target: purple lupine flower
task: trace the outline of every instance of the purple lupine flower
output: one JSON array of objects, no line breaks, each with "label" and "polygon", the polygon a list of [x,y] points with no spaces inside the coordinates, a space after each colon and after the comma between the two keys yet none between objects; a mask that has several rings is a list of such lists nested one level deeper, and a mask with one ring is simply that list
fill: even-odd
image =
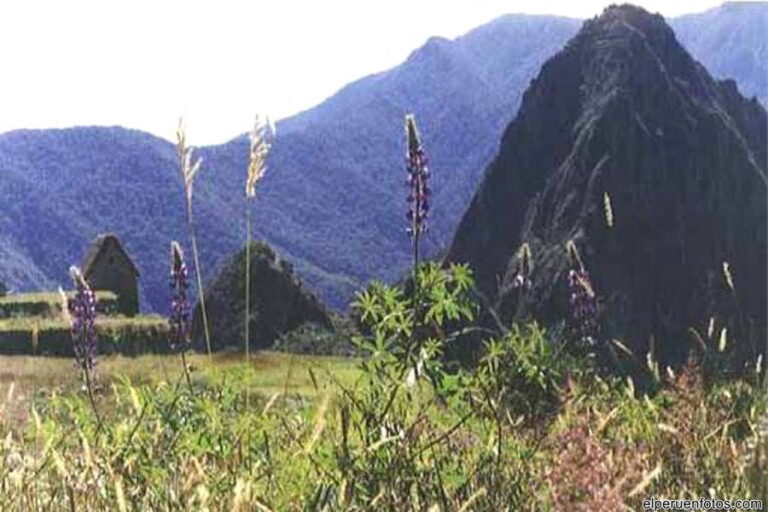
[{"label": "purple lupine flower", "polygon": [[582,266],[577,269],[570,269],[567,275],[568,295],[571,314],[569,323],[573,334],[576,339],[591,345],[596,344],[599,331],[597,304],[597,298],[588,273]]},{"label": "purple lupine flower", "polygon": [[98,341],[95,329],[96,309],[96,302],[94,293],[77,266],[71,266],[70,272],[75,288],[75,293],[73,299],[68,301],[68,305],[75,360],[76,365],[85,372],[91,372],[95,366],[95,359]]},{"label": "purple lupine flower", "polygon": [[409,206],[407,217],[410,224],[408,231],[412,238],[426,232],[426,220],[429,212],[431,192],[428,185],[429,172],[427,166],[427,161],[413,115],[407,115],[406,120],[407,151],[406,162],[406,168],[408,175],[407,183],[410,191],[408,198]]},{"label": "purple lupine flower", "polygon": [[170,329],[170,336],[169,343],[172,350],[186,349],[191,342],[191,324],[190,305],[187,296],[189,285],[188,269],[184,259],[183,251],[179,243],[174,241],[171,245],[171,264],[170,283],[172,295],[171,310],[169,319]]}]

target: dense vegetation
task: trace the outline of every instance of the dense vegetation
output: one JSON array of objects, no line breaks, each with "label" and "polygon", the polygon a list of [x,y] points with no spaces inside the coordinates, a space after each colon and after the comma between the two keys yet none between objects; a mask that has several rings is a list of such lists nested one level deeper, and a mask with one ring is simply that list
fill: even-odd
[{"label": "dense vegetation", "polygon": [[316,364],[302,370],[312,384],[307,394],[281,390],[260,393],[263,367],[231,364],[225,371],[197,372],[190,390],[172,375],[138,384],[125,380],[97,388],[98,417],[83,395],[75,392],[32,398],[30,421],[0,425],[0,507],[6,510],[68,509],[153,510],[565,510],[614,511],[639,504],[650,495],[697,499],[702,496],[733,499],[765,496],[766,409],[762,369],[754,366],[739,379],[724,379],[716,367],[702,368],[711,355],[698,352],[682,369],[661,369],[648,359],[646,391],[640,391],[631,376],[603,375],[589,354],[578,354],[566,340],[531,323],[494,333],[481,357],[470,367],[448,369],[440,355],[456,342],[457,327],[472,320],[479,307],[471,296],[472,277],[466,268],[425,266],[420,273],[418,301],[397,289],[378,284],[359,296],[357,309],[369,335],[355,339],[365,357],[357,361],[358,371],[345,376]]}]

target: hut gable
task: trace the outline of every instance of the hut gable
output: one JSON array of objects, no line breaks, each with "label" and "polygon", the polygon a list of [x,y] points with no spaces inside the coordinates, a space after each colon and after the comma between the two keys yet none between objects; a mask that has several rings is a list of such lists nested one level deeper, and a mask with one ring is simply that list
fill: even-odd
[{"label": "hut gable", "polygon": [[114,292],[118,297],[118,312],[125,315],[130,316],[137,314],[139,309],[138,298],[138,284],[139,270],[125,250],[116,235],[108,233],[99,236],[93,241],[87,253],[82,267],[84,276],[94,290],[108,290]]}]

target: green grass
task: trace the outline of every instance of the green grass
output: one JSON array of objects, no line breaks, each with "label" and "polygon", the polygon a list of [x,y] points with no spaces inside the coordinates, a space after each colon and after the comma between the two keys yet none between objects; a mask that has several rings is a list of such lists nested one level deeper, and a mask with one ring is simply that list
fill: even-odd
[{"label": "green grass", "polygon": [[[10,355],[27,355],[72,356],[72,346],[69,320],[59,315],[54,317],[40,316],[15,316],[10,318],[0,319],[0,353]],[[100,352],[104,354],[118,353],[133,356],[145,353],[166,353],[168,346],[167,340],[169,326],[167,319],[157,315],[140,315],[132,317],[100,315],[96,320],[96,328],[101,340]]]},{"label": "green grass", "polygon": [[102,510],[361,511],[365,510],[484,511],[508,510],[609,512],[640,509],[643,499],[653,496],[681,498],[768,499],[768,419],[764,375],[758,366],[747,366],[738,375],[728,371],[728,354],[704,349],[681,368],[654,373],[652,360],[628,354],[621,363],[641,362],[634,374],[637,380],[605,372],[569,341],[534,324],[514,325],[485,342],[482,357],[460,369],[447,367],[440,354],[455,340],[443,335],[446,321],[472,309],[463,294],[470,282],[460,266],[445,271],[434,265],[421,273],[422,284],[431,282],[423,315],[438,324],[433,336],[414,339],[410,326],[415,307],[406,295],[383,286],[372,287],[359,298],[371,335],[354,340],[360,360],[261,352],[246,363],[238,353],[189,354],[190,380],[186,381],[179,356],[100,357],[93,388],[85,388],[69,358],[0,357],[0,510]]},{"label": "green grass", "polygon": [[[28,317],[41,318],[55,318],[62,315],[62,299],[59,292],[36,292],[32,293],[13,294],[0,297],[0,318]],[[109,314],[117,309],[117,297],[112,291],[96,291],[95,295],[98,311]],[[74,292],[68,291],[66,295],[71,298]]]},{"label": "green grass", "polygon": [[[523,510],[622,510],[651,495],[696,499],[712,491],[720,498],[755,498],[753,471],[766,469],[748,461],[753,439],[763,439],[758,426],[764,406],[761,391],[742,379],[705,386],[695,368],[668,381],[654,397],[638,396],[627,379],[601,379],[591,372],[573,374],[558,390],[557,409],[527,422],[491,411],[500,404],[485,401],[472,376],[463,385],[463,392],[441,403],[425,378],[412,388],[396,384],[380,388],[379,376],[362,371],[359,360],[265,352],[254,354],[249,367],[240,354],[190,355],[194,392],[183,384],[179,359],[174,356],[102,357],[97,370],[97,405],[105,424],[99,428],[69,359],[0,356],[0,487],[0,506],[8,510],[44,510],[49,499],[57,510],[398,510],[409,505],[420,510],[484,510],[514,509]],[[386,409],[382,426],[369,426]],[[386,396],[397,390],[391,409]],[[377,388],[386,392],[381,398],[371,394]]]},{"label": "green grass", "polygon": [[[334,378],[345,386],[353,386],[359,373],[354,359],[325,356],[309,356],[270,352],[259,352],[251,355],[250,364],[252,371],[247,372],[247,386],[252,393],[268,397],[280,393],[311,398],[329,387]],[[0,356],[0,403],[5,414],[5,421],[19,425],[28,419],[30,405],[34,399],[43,400],[54,395],[78,394],[81,386],[81,381],[70,358],[20,356]],[[126,379],[136,385],[149,386],[178,381],[182,368],[178,357],[169,355],[143,355],[135,357],[118,356],[99,357],[96,375],[103,402],[111,385]],[[198,383],[208,384],[230,371],[236,371],[247,367],[242,353],[216,353],[210,357],[203,354],[189,354],[187,358],[192,370],[193,380]],[[318,389],[314,387],[310,373],[310,368],[315,373]]]},{"label": "green grass", "polygon": [[[0,304],[13,303],[43,303],[58,306],[61,302],[61,295],[57,292],[32,292],[28,293],[16,293],[0,297]],[[110,291],[96,291],[95,294],[97,301],[104,300],[117,300],[116,294]],[[68,290],[66,293],[68,297],[73,297],[73,292]]]},{"label": "green grass", "polygon": [[[62,317],[40,317],[36,316],[28,317],[24,316],[22,317],[16,317],[0,319],[0,332],[12,330],[24,330],[36,327],[41,330],[50,329],[69,329],[69,321]],[[98,316],[96,321],[97,325],[107,328],[118,328],[124,326],[140,327],[159,326],[166,326],[168,322],[167,318],[154,314],[149,315],[138,315],[133,317],[117,316],[108,316],[102,315]]]}]

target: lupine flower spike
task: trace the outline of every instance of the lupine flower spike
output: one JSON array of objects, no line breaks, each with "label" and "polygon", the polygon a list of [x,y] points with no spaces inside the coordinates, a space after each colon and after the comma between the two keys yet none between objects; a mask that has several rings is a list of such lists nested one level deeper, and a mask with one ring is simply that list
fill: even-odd
[{"label": "lupine flower spike", "polygon": [[[420,288],[419,284],[420,236],[427,231],[426,221],[430,206],[430,190],[428,186],[429,173],[427,165],[427,160],[416,124],[414,116],[410,114],[405,116],[406,148],[406,159],[407,183],[409,190],[408,200],[409,208],[406,216],[409,222],[408,232],[411,238],[413,254],[413,303],[414,311],[412,331],[412,342],[409,347],[407,359],[418,352],[417,332],[420,323],[421,309]],[[414,371],[418,371],[417,367]]]},{"label": "lupine flower spike", "polygon": [[171,263],[170,284],[172,296],[171,309],[169,320],[170,328],[170,347],[174,350],[187,349],[191,342],[190,304],[187,295],[189,284],[188,268],[184,260],[183,251],[179,243],[174,241],[171,245]]},{"label": "lupine flower spike", "polygon": [[91,375],[96,363],[95,358],[97,350],[98,340],[95,328],[96,312],[96,302],[94,294],[78,267],[72,266],[69,271],[76,291],[71,301],[67,301],[67,307],[69,314],[75,360],[76,365],[81,371],[84,378],[89,399],[100,428],[102,424],[94,399]]},{"label": "lupine flower spike", "polygon": [[599,327],[597,311],[597,298],[589,275],[584,266],[574,242],[569,240],[567,247],[571,267],[567,274],[567,280],[569,304],[571,311],[570,323],[571,331],[576,339],[591,346],[596,344],[599,331]]},{"label": "lupine flower spike", "polygon": [[408,231],[412,238],[417,238],[421,234],[426,232],[426,221],[430,207],[430,198],[431,192],[428,186],[429,173],[425,154],[416,125],[414,115],[406,115],[407,152],[407,165],[409,193],[408,199],[409,207],[407,218],[410,224]]},{"label": "lupine flower spike", "polygon": [[78,267],[72,266],[69,271],[75,287],[75,295],[68,305],[76,366],[84,372],[91,372],[94,368],[98,341],[95,329],[96,303],[94,294]]},{"label": "lupine flower spike", "polygon": [[187,294],[190,285],[188,269],[184,259],[184,253],[179,243],[175,241],[171,243],[171,261],[170,284],[172,296],[171,308],[169,320],[170,334],[169,344],[172,350],[179,351],[181,356],[185,378],[191,392],[192,386],[185,354],[191,345],[191,323],[190,306]]}]

